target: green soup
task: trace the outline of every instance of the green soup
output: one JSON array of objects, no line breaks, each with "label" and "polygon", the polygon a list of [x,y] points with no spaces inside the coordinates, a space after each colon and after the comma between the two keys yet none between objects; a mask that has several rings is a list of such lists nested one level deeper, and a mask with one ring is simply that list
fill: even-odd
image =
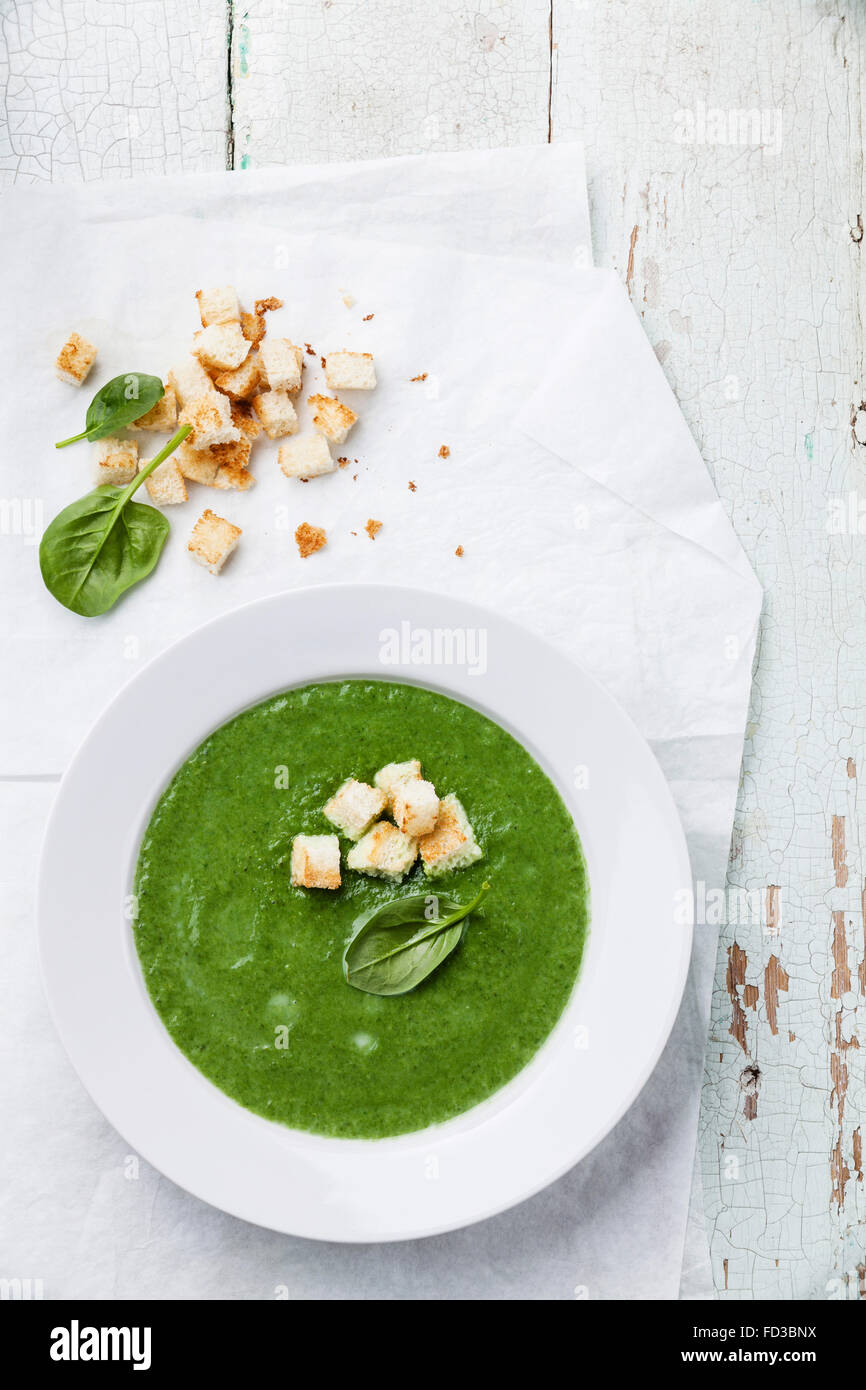
[{"label": "green soup", "polygon": [[[512,736],[474,709],[419,686],[348,679],[291,690],[249,709],[215,731],[182,765],[157,804],[141,845],[135,883],[138,907],[134,938],[151,998],[174,1042],[207,1078],[244,1107],[285,1125],[330,1136],[376,1138],[414,1130],[464,1112],[506,1084],[530,1060],[561,1016],[578,974],[588,923],[588,888],[581,848],[571,817],[547,775]],[[335,892],[291,887],[288,861],[296,833],[333,833],[320,808],[346,777],[370,781],[380,765],[415,757],[440,794],[455,792],[465,807],[486,857],[470,867],[429,881],[418,863],[401,885],[342,869],[344,886]],[[491,887],[459,946],[437,971],[410,993],[396,997],[371,996],[346,984],[341,958],[358,914],[376,903],[431,886],[467,902],[487,879]]]}]

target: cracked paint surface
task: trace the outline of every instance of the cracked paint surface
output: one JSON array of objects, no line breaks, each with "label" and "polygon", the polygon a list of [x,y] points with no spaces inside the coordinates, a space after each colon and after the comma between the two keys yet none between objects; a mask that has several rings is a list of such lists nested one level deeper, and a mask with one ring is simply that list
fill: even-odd
[{"label": "cracked paint surface", "polygon": [[[761,901],[760,920],[731,920],[721,928],[698,1150],[715,1283],[720,1298],[866,1298],[866,1203],[861,1119],[866,1101],[866,1053],[858,1036],[866,1008],[866,794],[859,783],[866,739],[866,570],[857,507],[866,494],[866,405],[863,400],[863,66],[866,17],[861,7],[768,0],[646,0],[638,24],[629,0],[574,5],[548,0],[448,0],[420,9],[389,0],[250,0],[69,0],[6,1],[0,9],[0,79],[5,105],[0,151],[2,181],[58,181],[353,158],[553,140],[586,139],[596,260],[621,274],[767,595],[727,885]],[[757,107],[771,113],[778,138],[764,145],[681,142],[677,115],[701,104],[726,110]],[[844,526],[827,528],[830,498],[841,498]]]}]

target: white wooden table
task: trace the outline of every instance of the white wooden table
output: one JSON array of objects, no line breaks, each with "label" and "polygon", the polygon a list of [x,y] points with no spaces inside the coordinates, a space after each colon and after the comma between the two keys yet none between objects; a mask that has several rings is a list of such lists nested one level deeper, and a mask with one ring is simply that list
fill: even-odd
[{"label": "white wooden table", "polygon": [[5,183],[113,178],[571,139],[586,141],[596,261],[621,273],[767,594],[728,883],[706,885],[708,920],[723,920],[699,1141],[715,1284],[722,1298],[866,1298],[866,1199],[860,1117],[866,1103],[866,1050],[858,1035],[866,993],[864,833],[866,622],[866,417],[863,346],[863,8],[822,0],[483,0],[437,0],[415,8],[400,0],[78,0],[3,0],[0,75],[7,126],[0,132],[0,172]]}]

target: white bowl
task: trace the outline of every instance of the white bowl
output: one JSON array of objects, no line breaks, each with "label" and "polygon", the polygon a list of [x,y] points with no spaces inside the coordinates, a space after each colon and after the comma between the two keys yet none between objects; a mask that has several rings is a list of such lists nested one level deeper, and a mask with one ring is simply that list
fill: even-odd
[{"label": "white bowl", "polygon": [[[46,836],[39,883],[39,930],[43,973],[52,1013],[70,1058],[97,1105],[132,1147],[169,1178],[203,1199],[250,1222],[304,1237],[355,1242],[405,1239],[450,1230],[490,1216],[537,1192],[586,1155],[622,1116],[650,1075],[672,1028],[686,979],[692,936],[676,909],[691,881],[685,841],[667,785],[644,740],[618,705],[593,679],[544,642],[492,612],[443,596],[388,586],[337,586],[281,594],[232,611],[171,647],[129,682],[99,719],[63,779]],[[562,1018],[532,1062],[500,1092],[458,1118],[408,1135],[376,1141],[334,1140],[288,1129],[245,1110],[210,1083],[176,1047],[149,1001],[125,913],[140,839],[156,800],[174,771],[209,732],[241,710],[286,687],[349,676],[412,681],[472,704],[518,737],[551,776],[573,815],[586,855],[592,902],[591,930],[578,983]],[[425,662],[424,634],[430,634],[431,660]]]}]

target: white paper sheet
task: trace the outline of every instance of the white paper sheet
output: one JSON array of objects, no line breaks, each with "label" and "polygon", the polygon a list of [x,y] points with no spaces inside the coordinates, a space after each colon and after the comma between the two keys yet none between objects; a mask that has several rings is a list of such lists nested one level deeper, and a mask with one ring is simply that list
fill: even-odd
[{"label": "white paper sheet", "polygon": [[[641,328],[614,276],[587,268],[588,227],[581,152],[573,146],[299,170],[29,192],[3,199],[6,311],[19,328],[1,347],[7,507],[0,557],[6,654],[0,771],[17,776],[60,772],[108,697],[148,659],[177,637],[231,606],[286,587],[356,580],[408,583],[489,603],[544,634],[594,672],[625,705],[660,758],[684,820],[697,878],[723,885],[761,596]],[[22,1098],[17,1081],[0,1081],[17,1113],[16,1188],[4,1222],[17,1262],[45,1270],[50,1295],[269,1297],[280,1283],[295,1297],[574,1298],[676,1297],[680,1274],[716,932],[699,926],[690,982],[672,1041],[640,1100],[596,1152],[557,1185],[512,1212],[453,1236],[364,1252],[290,1241],[216,1214],[154,1174],[145,1174],[132,1201],[119,1169],[123,1148],[68,1075],[53,1091],[50,1115],[36,1086]],[[54,452],[53,441],[82,427],[85,404],[100,383],[125,369],[166,373],[197,327],[194,289],[230,281],[247,301],[274,293],[285,300],[269,331],[313,345],[303,396],[320,387],[319,354],[345,346],[375,353],[381,386],[357,405],[362,420],[341,449],[349,466],[308,484],[285,480],[267,440],[253,454],[257,486],[243,495],[192,487],[188,504],[169,511],[173,531],[156,574],[103,619],[83,621],[56,605],[41,587],[34,543],[42,524],[89,485],[89,445]],[[192,523],[207,505],[244,528],[239,550],[217,579],[195,566],[185,549]],[[80,392],[54,381],[52,358],[72,327],[100,346],[99,368]],[[46,1023],[38,1006],[17,1021],[16,1051],[38,1070]],[[291,537],[302,519],[327,528],[328,548],[302,562]],[[44,1132],[61,1128],[68,1171],[62,1185],[41,1156]],[[33,1208],[56,1210],[75,1191],[79,1218],[35,1227]],[[29,826],[17,863],[35,858],[34,817]],[[385,523],[375,542],[363,530],[370,516]]]}]

